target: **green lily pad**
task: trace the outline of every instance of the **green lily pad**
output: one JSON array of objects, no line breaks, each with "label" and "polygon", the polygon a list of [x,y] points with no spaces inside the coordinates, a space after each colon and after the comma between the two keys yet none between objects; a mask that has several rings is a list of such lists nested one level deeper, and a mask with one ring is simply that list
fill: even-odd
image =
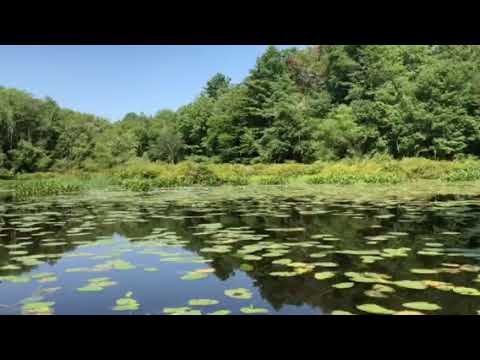
[{"label": "green lily pad", "polygon": [[439,256],[443,255],[442,253],[433,251],[418,251],[417,254],[427,256]]},{"label": "green lily pad", "polygon": [[143,271],[148,272],[155,272],[159,271],[158,268],[154,267],[148,267],[143,269],[145,270]]},{"label": "green lily pad", "polygon": [[27,283],[31,281],[31,279],[29,276],[19,275],[18,276],[14,275],[10,275],[6,276],[0,276],[0,281],[5,281],[18,284]]},{"label": "green lily pad", "polygon": [[116,306],[112,308],[115,311],[134,311],[139,309],[140,305],[136,300],[132,298],[132,292],[127,292],[124,298],[123,298],[116,300]]},{"label": "green lily pad", "polygon": [[343,282],[345,283],[340,283],[334,284],[331,286],[337,289],[346,289],[351,288],[355,285],[354,284],[353,282]]},{"label": "green lily pad", "polygon": [[202,315],[201,311],[199,310],[187,309],[189,310],[180,311],[170,314],[173,315],[186,316],[191,315]]},{"label": "green lily pad", "polygon": [[431,242],[429,243],[425,243],[426,246],[433,247],[442,247],[445,245],[441,243],[437,243]]},{"label": "green lily pad", "polygon": [[474,288],[462,287],[453,287],[452,291],[458,294],[470,296],[480,296],[480,291]]},{"label": "green lily pad", "polygon": [[384,274],[372,273],[362,273],[350,272],[346,272],[345,275],[350,278],[351,281],[359,283],[390,283],[390,281],[388,280],[390,276]]},{"label": "green lily pad", "polygon": [[17,265],[16,265],[11,264],[7,265],[0,267],[1,270],[20,270],[21,268],[21,267]]},{"label": "green lily pad", "polygon": [[53,311],[52,306],[56,303],[54,302],[28,302],[22,306],[22,314],[27,315],[49,315],[53,314]]},{"label": "green lily pad", "polygon": [[251,299],[253,295],[248,289],[242,288],[235,288],[237,289],[233,289],[225,290],[224,292],[225,296],[236,299]]},{"label": "green lily pad", "polygon": [[27,255],[28,253],[28,251],[19,250],[17,251],[10,251],[9,254],[10,255],[14,256],[19,255]]},{"label": "green lily pad", "polygon": [[395,289],[389,286],[380,284],[376,284],[372,287],[372,291],[373,290],[385,293],[394,293],[395,291]]},{"label": "green lily pad", "polygon": [[193,299],[189,301],[189,305],[192,306],[206,306],[215,305],[219,303],[219,301],[218,300],[208,299]]},{"label": "green lily pad", "polygon": [[261,314],[268,313],[268,309],[262,308],[257,308],[253,307],[253,305],[248,306],[250,307],[243,307],[239,310],[243,313],[246,314]]},{"label": "green lily pad", "polygon": [[378,305],[374,304],[365,304],[356,306],[358,310],[372,314],[381,315],[390,315],[395,314],[395,311],[387,309]]},{"label": "green lily pad", "polygon": [[438,270],[434,269],[411,269],[410,272],[417,274],[435,274],[439,272]]},{"label": "green lily pad", "polygon": [[365,295],[369,297],[376,298],[386,298],[389,296],[384,294],[386,293],[375,290],[368,290],[364,292]]},{"label": "green lily pad", "polygon": [[313,253],[309,255],[310,257],[315,258],[322,258],[327,256],[329,254],[325,253]]},{"label": "green lily pad", "polygon": [[220,310],[210,313],[206,314],[209,315],[227,315],[231,314],[231,311],[226,309],[222,310]]},{"label": "green lily pad", "polygon": [[116,282],[110,280],[110,278],[106,277],[100,277],[98,278],[93,278],[88,280],[88,284],[85,286],[77,289],[77,291],[82,292],[96,292],[103,291],[105,288],[113,286],[117,284]]},{"label": "green lily pad", "polygon": [[38,279],[37,281],[40,283],[45,283],[54,282],[58,280],[58,279],[55,275],[51,275],[53,276],[43,277]]},{"label": "green lily pad", "polygon": [[291,277],[299,275],[299,273],[295,271],[290,272],[284,271],[282,272],[273,272],[269,273],[270,276],[283,277]]},{"label": "green lily pad", "polygon": [[441,308],[439,305],[427,302],[410,302],[408,303],[404,303],[403,306],[410,309],[417,310],[422,310],[431,311],[440,310]]},{"label": "green lily pad", "polygon": [[181,277],[181,280],[184,280],[191,281],[204,279],[208,277],[208,273],[194,272],[189,272]]},{"label": "green lily pad", "polygon": [[330,314],[333,315],[355,315],[352,313],[347,311],[339,310],[335,310]]},{"label": "green lily pad", "polygon": [[69,268],[65,269],[66,274],[67,273],[84,272],[89,272],[90,270],[90,268],[84,267],[78,267],[74,268]]},{"label": "green lily pad", "polygon": [[127,261],[121,260],[115,260],[110,263],[114,270],[126,270],[135,269],[136,267],[136,266]]},{"label": "green lily pad", "polygon": [[78,288],[77,287],[77,291],[82,292],[99,292],[104,290],[104,288],[100,286],[92,285],[86,285],[86,286]]},{"label": "green lily pad", "polygon": [[287,265],[293,262],[291,259],[280,259],[272,261],[272,264],[281,265]]},{"label": "green lily pad", "polygon": [[253,266],[249,264],[241,264],[240,266],[240,270],[247,272],[253,271],[254,270],[254,266]]},{"label": "green lily pad", "polygon": [[334,262],[319,262],[315,264],[318,266],[323,267],[327,267],[331,268],[334,267],[338,267],[338,264]]},{"label": "green lily pad", "polygon": [[251,255],[246,255],[242,257],[243,260],[252,261],[258,261],[262,259],[262,257],[261,256]]},{"label": "green lily pad", "polygon": [[408,310],[403,310],[398,312],[397,312],[393,315],[424,315],[424,314],[418,311]]},{"label": "green lily pad", "polygon": [[395,281],[391,284],[397,285],[396,286],[409,289],[422,290],[426,289],[428,287],[427,286],[424,282],[420,281],[403,280],[401,281]]},{"label": "green lily pad", "polygon": [[167,307],[169,308],[164,308],[163,311],[166,314],[171,314],[179,312],[187,311],[192,309],[188,307]]},{"label": "green lily pad", "polygon": [[317,280],[324,280],[329,279],[335,276],[337,274],[334,272],[327,271],[323,272],[319,272],[314,274],[314,278]]}]

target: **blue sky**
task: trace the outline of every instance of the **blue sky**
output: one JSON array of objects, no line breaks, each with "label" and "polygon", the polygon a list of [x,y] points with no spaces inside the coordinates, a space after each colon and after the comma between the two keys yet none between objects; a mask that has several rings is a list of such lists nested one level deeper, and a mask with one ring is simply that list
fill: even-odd
[{"label": "blue sky", "polygon": [[[0,49],[0,86],[17,88],[27,91],[36,97],[51,96],[60,106],[105,117],[113,121],[119,120],[128,112],[143,112],[147,114],[153,114],[159,110],[167,108],[174,110],[191,101],[198,95],[205,84],[215,73],[221,72],[232,78],[233,83],[238,83],[246,76],[266,47],[262,45],[206,45],[184,46],[163,45],[159,46],[110,46],[104,45],[86,46],[10,46],[2,45]],[[290,47],[282,44],[281,48]]]}]

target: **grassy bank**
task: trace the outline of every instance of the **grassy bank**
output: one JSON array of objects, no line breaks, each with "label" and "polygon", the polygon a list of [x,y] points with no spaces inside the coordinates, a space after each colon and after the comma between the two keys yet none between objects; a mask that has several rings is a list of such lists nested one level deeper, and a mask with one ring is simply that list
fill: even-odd
[{"label": "grassy bank", "polygon": [[384,159],[379,158],[367,160],[346,160],[339,162],[319,162],[310,165],[300,164],[243,165],[223,164],[200,164],[185,162],[177,165],[142,162],[136,162],[112,170],[109,175],[118,180],[126,189],[138,190],[160,187],[169,187],[199,185],[211,186],[220,185],[268,185],[303,184],[395,184],[420,180],[439,180],[447,183],[480,180],[480,161],[471,159],[460,161],[436,161],[419,158],[412,158],[400,160]]},{"label": "grassy bank", "polygon": [[480,161],[472,159],[457,161],[436,161],[419,158],[412,158],[397,160],[377,158],[366,160],[346,160],[338,162],[319,162],[310,165],[300,164],[243,165],[227,164],[201,164],[190,162],[184,162],[176,165],[143,161],[134,161],[123,166],[95,173],[88,173],[76,171],[62,174],[48,173],[22,174],[16,176],[14,180],[0,181],[0,189],[13,191],[18,198],[40,195],[50,195],[96,189],[107,189],[112,188],[136,191],[149,191],[159,188],[183,187],[199,185],[204,186],[232,185],[236,186],[257,185],[310,185],[395,184],[408,183],[423,180],[435,180],[447,184],[480,180]]}]

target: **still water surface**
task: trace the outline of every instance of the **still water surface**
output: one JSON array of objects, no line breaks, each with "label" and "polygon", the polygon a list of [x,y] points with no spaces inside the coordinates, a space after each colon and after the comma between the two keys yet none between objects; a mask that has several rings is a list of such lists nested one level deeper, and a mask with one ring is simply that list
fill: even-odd
[{"label": "still water surface", "polygon": [[480,308],[480,200],[463,198],[436,198],[428,200],[349,200],[318,195],[314,189],[295,193],[287,187],[273,191],[267,187],[253,194],[236,189],[234,196],[209,196],[209,189],[189,189],[145,195],[121,193],[63,196],[0,204],[0,314],[112,314],[121,315],[150,314],[291,314],[320,315],[340,311],[356,314],[381,313],[467,314],[476,315]]}]

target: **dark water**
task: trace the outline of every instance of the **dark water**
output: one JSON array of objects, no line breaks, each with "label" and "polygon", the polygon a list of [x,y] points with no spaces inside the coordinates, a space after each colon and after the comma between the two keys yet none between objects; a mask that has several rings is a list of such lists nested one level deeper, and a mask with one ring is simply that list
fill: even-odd
[{"label": "dark water", "polygon": [[[409,310],[405,303],[428,302],[430,309],[414,310],[427,314],[476,314],[480,307],[480,282],[476,282],[480,269],[480,201],[454,198],[434,198],[430,201],[364,201],[330,200],[310,194],[292,194],[286,189],[280,192],[231,197],[187,196],[176,199],[161,193],[149,196],[115,194],[84,197],[68,196],[0,205],[0,314],[44,313],[63,314],[164,314],[164,308],[188,307],[187,312],[207,314],[220,310],[229,310],[231,314],[240,314],[253,308],[273,314],[330,314],[337,309],[355,314],[367,314],[361,305],[376,304],[391,313]],[[247,289],[245,299],[225,296],[225,290]],[[191,299],[209,299],[213,305],[188,305]],[[338,288],[331,285],[347,283]]]}]

